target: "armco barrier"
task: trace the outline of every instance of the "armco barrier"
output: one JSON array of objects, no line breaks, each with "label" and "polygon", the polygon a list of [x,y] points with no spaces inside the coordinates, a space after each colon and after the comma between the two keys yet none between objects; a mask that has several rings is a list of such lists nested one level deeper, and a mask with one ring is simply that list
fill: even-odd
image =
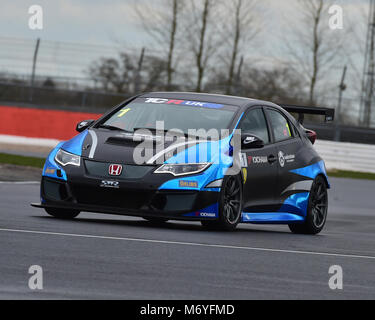
[{"label": "armco barrier", "polygon": [[316,149],[325,161],[328,170],[333,169],[363,172],[368,172],[375,173],[375,146],[371,145],[348,143],[344,143],[328,141],[318,140],[315,145]]},{"label": "armco barrier", "polygon": [[14,136],[20,136],[34,138],[42,138],[63,140],[67,140],[73,137],[76,133],[75,129],[76,125],[79,121],[91,119],[98,119],[101,115],[99,114],[53,110],[48,110],[32,108],[23,108],[11,106],[0,106],[0,134]]},{"label": "armco barrier", "polygon": [[[57,140],[67,140],[76,135],[75,127],[78,122],[83,120],[100,118],[100,114],[87,113],[29,108],[25,108],[4,106],[0,106],[0,143],[6,143],[14,145],[27,145],[42,146],[47,145],[52,147],[56,144]],[[328,141],[318,140],[315,146],[317,150],[326,162],[327,169],[335,169],[375,173],[375,146],[371,145],[348,143],[341,143]]]}]

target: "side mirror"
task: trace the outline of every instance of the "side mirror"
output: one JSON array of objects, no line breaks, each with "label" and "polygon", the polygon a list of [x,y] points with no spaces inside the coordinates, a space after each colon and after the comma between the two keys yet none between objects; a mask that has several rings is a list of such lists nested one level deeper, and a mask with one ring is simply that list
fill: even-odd
[{"label": "side mirror", "polygon": [[82,132],[91,126],[95,121],[96,120],[84,120],[86,121],[82,121],[78,123],[76,127],[76,131],[81,133]]},{"label": "side mirror", "polygon": [[245,150],[252,149],[260,149],[264,147],[264,145],[265,145],[263,140],[256,136],[251,134],[243,134],[241,139],[242,143],[241,144],[241,148]]}]

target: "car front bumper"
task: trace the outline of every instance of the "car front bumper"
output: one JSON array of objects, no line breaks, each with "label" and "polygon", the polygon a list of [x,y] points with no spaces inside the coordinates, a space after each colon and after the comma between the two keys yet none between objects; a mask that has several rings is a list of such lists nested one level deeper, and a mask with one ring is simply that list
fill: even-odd
[{"label": "car front bumper", "polygon": [[122,182],[119,186],[113,187],[104,187],[100,185],[102,180],[84,177],[71,181],[65,181],[47,177],[43,177],[41,185],[41,204],[32,204],[32,206],[40,208],[54,208],[121,215],[147,217],[156,217],[190,221],[193,220],[212,220],[218,218],[218,205],[220,193],[216,191],[176,190],[160,190],[156,188],[137,188],[138,186],[131,183]]}]

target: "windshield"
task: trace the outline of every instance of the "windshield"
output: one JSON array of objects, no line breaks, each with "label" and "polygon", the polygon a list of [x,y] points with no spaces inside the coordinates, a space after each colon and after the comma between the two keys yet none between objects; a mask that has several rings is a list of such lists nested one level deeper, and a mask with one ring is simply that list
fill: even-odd
[{"label": "windshield", "polygon": [[223,129],[228,129],[237,109],[237,107],[193,101],[175,100],[165,99],[139,98],[125,106],[99,126],[112,130],[117,128],[124,131],[133,132],[139,129],[156,129],[156,122],[163,121],[165,131],[176,129],[180,130],[186,134],[188,134],[189,129],[204,129],[208,131],[214,129],[220,131]]}]

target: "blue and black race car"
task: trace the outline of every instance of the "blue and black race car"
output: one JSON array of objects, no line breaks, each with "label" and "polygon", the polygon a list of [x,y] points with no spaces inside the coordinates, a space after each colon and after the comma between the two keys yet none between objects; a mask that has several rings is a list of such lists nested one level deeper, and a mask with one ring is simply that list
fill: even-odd
[{"label": "blue and black race car", "polygon": [[[173,220],[200,221],[205,228],[234,230],[239,223],[270,224],[287,224],[293,233],[316,234],[323,229],[327,217],[329,184],[324,162],[313,147],[316,137],[315,132],[305,129],[302,125],[304,114],[323,114],[328,122],[334,119],[334,109],[281,106],[269,102],[229,96],[188,93],[147,93],[129,99],[96,121],[92,120],[83,121],[77,125],[78,135],[69,141],[61,143],[50,153],[44,166],[41,187],[41,203],[32,206],[45,209],[48,214],[61,219],[73,219],[82,211],[142,217],[147,220],[157,222]],[[295,119],[290,113],[299,114],[299,120]]]}]

